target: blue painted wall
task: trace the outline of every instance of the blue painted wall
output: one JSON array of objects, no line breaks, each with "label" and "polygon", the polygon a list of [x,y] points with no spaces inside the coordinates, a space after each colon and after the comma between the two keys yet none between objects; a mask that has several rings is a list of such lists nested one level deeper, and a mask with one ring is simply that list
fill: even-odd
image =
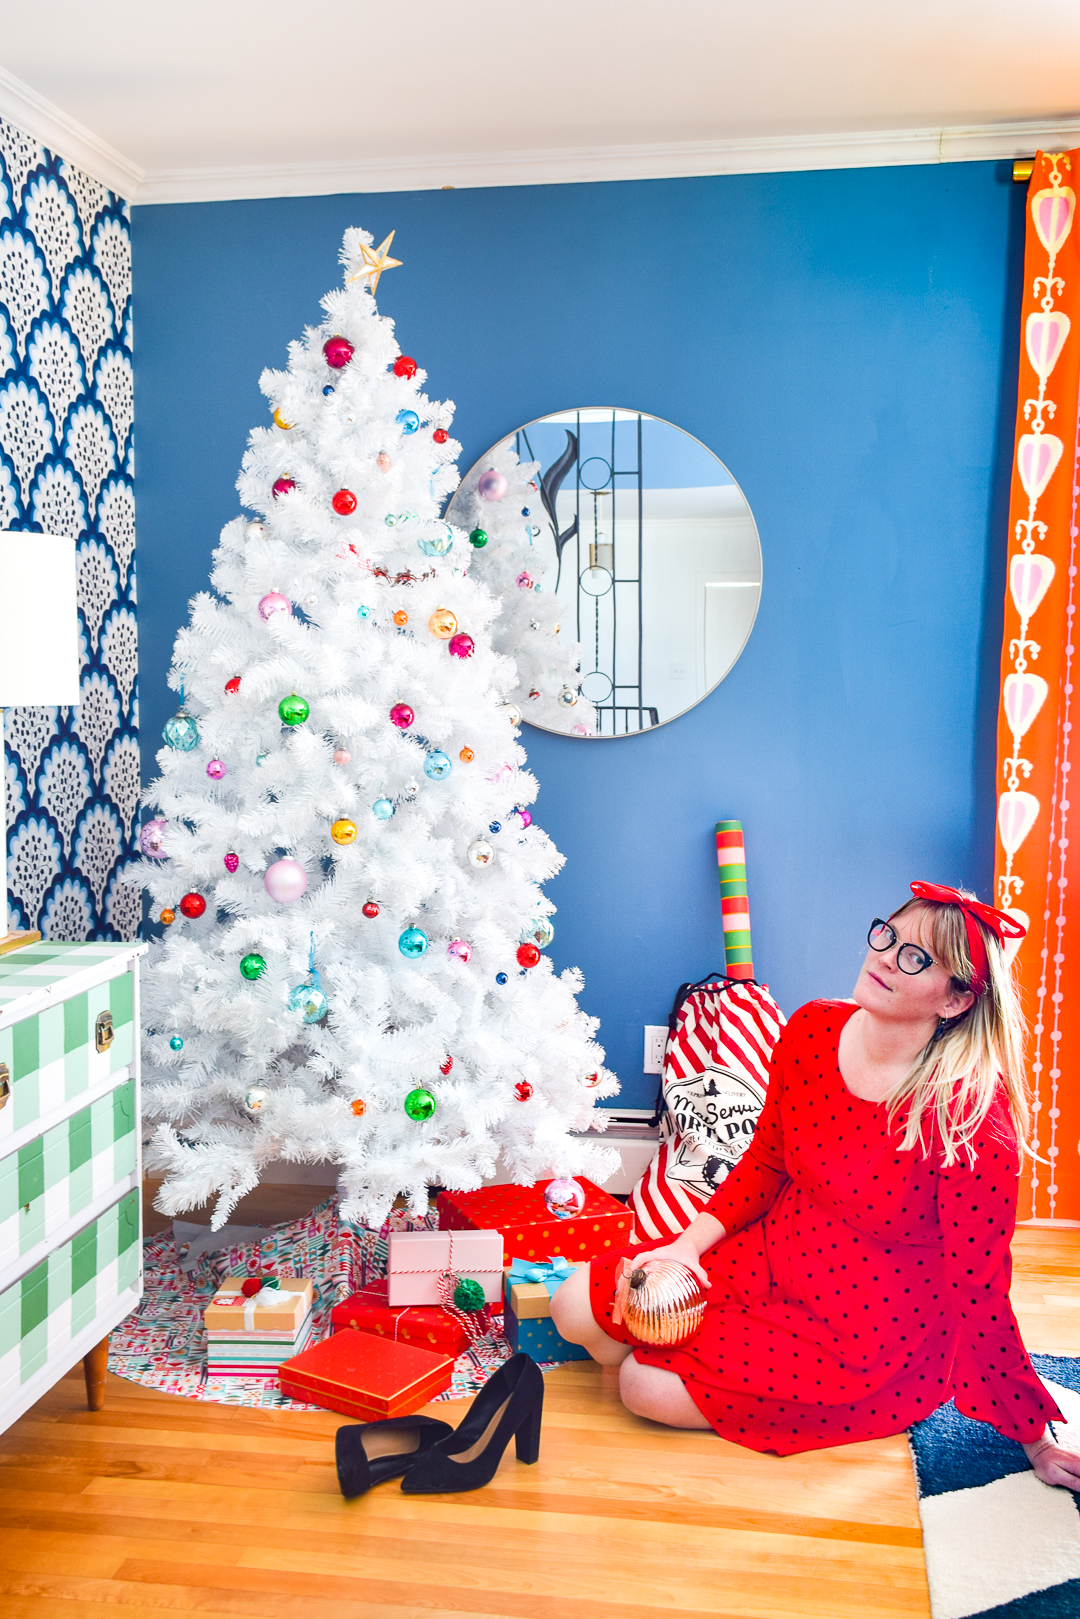
[{"label": "blue painted wall", "polygon": [[134,223],[141,675],[145,736],[154,738],[174,704],[163,683],[174,635],[191,593],[204,586],[219,527],[237,512],[234,484],[249,427],[267,416],[256,378],[319,313],[318,299],[336,280],[341,230],[352,223],[394,239],[405,267],[383,278],[379,307],[396,318],[400,343],[428,369],[432,396],[455,398],[464,467],[520,422],[579,403],[641,408],[678,423],[716,450],[745,490],[759,524],[766,568],[761,610],[747,652],[722,686],[690,714],[645,737],[588,743],[527,730],[523,736],[542,789],[536,816],[568,858],[550,893],[559,907],[554,960],[585,970],[584,1005],[602,1019],[601,1036],[630,1105],[650,1101],[655,1082],[641,1076],[641,1025],[664,1021],[676,985],[723,963],[712,829],[716,818],[741,816],[746,828],[756,965],[788,1012],[810,996],[850,991],[870,917],[900,903],[913,876],[967,884],[991,898],[994,731],[1025,200],[1003,163],[930,167],[137,208]]}]

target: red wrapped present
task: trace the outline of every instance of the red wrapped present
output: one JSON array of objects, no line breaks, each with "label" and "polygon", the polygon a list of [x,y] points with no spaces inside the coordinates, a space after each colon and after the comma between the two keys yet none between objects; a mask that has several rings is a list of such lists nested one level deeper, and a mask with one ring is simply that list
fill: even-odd
[{"label": "red wrapped present", "polygon": [[456,1357],[470,1346],[468,1335],[459,1321],[446,1310],[437,1306],[417,1306],[391,1307],[388,1302],[388,1283],[385,1278],[374,1282],[333,1308],[330,1320],[334,1331],[352,1328],[397,1342],[403,1342],[428,1350],[438,1350]]},{"label": "red wrapped present", "polygon": [[438,1196],[439,1227],[443,1230],[496,1228],[504,1234],[504,1266],[516,1258],[543,1260],[560,1255],[574,1262],[586,1261],[625,1247],[631,1242],[632,1216],[626,1206],[585,1178],[577,1178],[587,1197],[581,1213],[564,1220],[553,1217],[544,1201],[545,1180],[530,1188],[513,1185],[492,1186],[469,1192],[443,1191]]},{"label": "red wrapped present", "polygon": [[408,1415],[451,1386],[454,1356],[393,1342],[366,1332],[342,1331],[280,1364],[279,1385],[286,1396],[365,1421]]}]

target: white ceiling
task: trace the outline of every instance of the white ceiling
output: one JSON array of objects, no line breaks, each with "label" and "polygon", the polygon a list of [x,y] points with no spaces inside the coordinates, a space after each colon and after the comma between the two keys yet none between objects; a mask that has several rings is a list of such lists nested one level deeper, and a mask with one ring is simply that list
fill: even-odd
[{"label": "white ceiling", "polygon": [[519,183],[1019,155],[1059,140],[1080,144],[1080,2],[1073,0],[742,0],[433,0],[151,0],[0,0],[0,112],[136,200],[155,201],[421,186]]}]

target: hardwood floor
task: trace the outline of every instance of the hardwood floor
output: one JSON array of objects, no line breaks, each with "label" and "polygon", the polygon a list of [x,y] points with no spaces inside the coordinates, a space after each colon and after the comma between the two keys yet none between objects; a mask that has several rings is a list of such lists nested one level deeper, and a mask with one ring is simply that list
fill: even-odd
[{"label": "hardwood floor", "polygon": [[[0,1613],[4,1619],[141,1619],[186,1612],[208,1619],[308,1619],[314,1608],[344,1619],[591,1619],[780,1619],[891,1619],[928,1613],[917,1513],[906,1443],[902,1437],[780,1460],[747,1452],[707,1434],[676,1434],[630,1416],[619,1406],[613,1374],[589,1363],[572,1363],[547,1375],[541,1462],[533,1468],[516,1463],[511,1446],[491,1487],[455,1497],[404,1498],[392,1482],[349,1504],[338,1494],[332,1456],[335,1414],[262,1412],[183,1401],[109,1377],[104,1411],[87,1412],[81,1369],[64,1380],[0,1439]],[[1080,1353],[1080,1232],[1023,1231],[1017,1234],[1014,1301],[1031,1348]],[[317,1200],[316,1188],[267,1188],[242,1214],[251,1222],[296,1214]],[[427,1409],[454,1421],[465,1405],[441,1404]]]}]

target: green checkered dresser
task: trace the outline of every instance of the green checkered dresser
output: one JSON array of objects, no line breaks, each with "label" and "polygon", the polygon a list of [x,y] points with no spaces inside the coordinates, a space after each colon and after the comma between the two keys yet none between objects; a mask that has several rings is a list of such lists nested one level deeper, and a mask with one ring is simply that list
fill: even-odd
[{"label": "green checkered dresser", "polygon": [[81,1359],[86,1363],[88,1391],[103,1385],[105,1344],[109,1332],[134,1309],[141,1295],[140,1149],[138,1051],[138,944],[71,944],[40,942],[0,955],[0,1432]]}]

